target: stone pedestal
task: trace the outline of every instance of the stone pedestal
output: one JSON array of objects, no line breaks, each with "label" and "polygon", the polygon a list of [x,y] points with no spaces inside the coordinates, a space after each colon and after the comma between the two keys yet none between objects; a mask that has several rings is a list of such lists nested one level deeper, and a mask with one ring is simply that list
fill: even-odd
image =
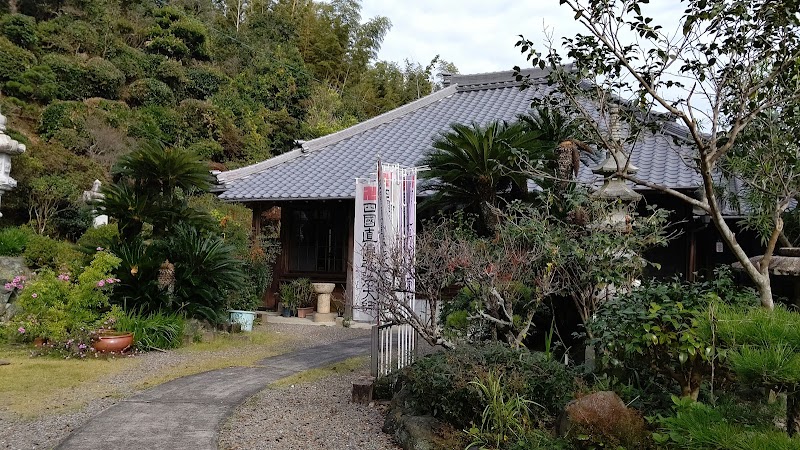
[{"label": "stone pedestal", "polygon": [[314,314],[313,319],[314,322],[335,322],[338,315],[337,313],[320,313],[318,312]]},{"label": "stone pedestal", "polygon": [[330,314],[330,295],[333,291],[335,287],[335,283],[312,283],[312,287],[317,295],[318,293],[317,313],[326,314]]}]

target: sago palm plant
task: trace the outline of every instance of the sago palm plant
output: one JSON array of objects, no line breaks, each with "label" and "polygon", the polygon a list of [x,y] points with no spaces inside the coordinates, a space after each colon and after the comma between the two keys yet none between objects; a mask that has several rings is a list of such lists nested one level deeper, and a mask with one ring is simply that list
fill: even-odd
[{"label": "sago palm plant", "polygon": [[430,168],[421,175],[429,180],[426,188],[435,192],[424,206],[435,206],[444,210],[458,208],[479,212],[484,226],[489,231],[495,231],[500,220],[496,210],[502,199],[519,198],[527,194],[528,168],[533,167],[544,167],[552,157],[552,152],[547,143],[540,140],[540,133],[520,123],[494,122],[484,125],[473,123],[469,125],[455,124],[432,143],[433,151],[421,162]]}]

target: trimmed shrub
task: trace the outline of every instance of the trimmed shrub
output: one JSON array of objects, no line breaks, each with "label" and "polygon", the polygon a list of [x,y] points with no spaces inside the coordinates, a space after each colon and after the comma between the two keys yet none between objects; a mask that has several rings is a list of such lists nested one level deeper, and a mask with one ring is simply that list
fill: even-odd
[{"label": "trimmed shrub", "polygon": [[608,391],[600,391],[580,397],[567,405],[559,427],[561,432],[578,448],[592,449],[597,448],[615,448],[644,449],[651,448],[650,434],[646,428],[644,420],[638,411],[627,407],[616,393]]},{"label": "trimmed shrub", "polygon": [[127,81],[131,81],[145,77],[152,72],[158,58],[147,54],[139,49],[133,48],[123,43],[119,43],[116,47],[113,55],[109,59],[125,76]]},{"label": "trimmed shrub", "polygon": [[209,102],[193,99],[186,99],[180,103],[177,109],[181,121],[183,125],[179,131],[180,141],[184,143],[193,143],[201,139],[214,140],[220,133],[220,127],[218,122],[221,121],[219,109]]},{"label": "trimmed shrub", "polygon": [[117,224],[113,223],[95,228],[88,228],[76,243],[79,249],[92,254],[98,250],[98,248],[105,249],[109,248],[119,235]]},{"label": "trimmed shrub", "polygon": [[22,254],[28,266],[35,269],[46,269],[74,273],[80,271],[83,261],[82,254],[75,249],[72,245],[67,242],[57,241],[47,236],[35,234],[31,234],[27,242],[25,249]]},{"label": "trimmed shrub", "polygon": [[78,20],[70,14],[63,14],[51,20],[44,22],[39,22],[38,27],[42,47],[68,55],[75,55],[79,53],[93,55],[99,55],[103,53],[105,43],[98,33],[98,26],[83,20]]},{"label": "trimmed shrub", "polygon": [[43,65],[37,65],[28,69],[13,80],[6,83],[3,90],[8,94],[20,98],[29,98],[44,102],[48,102],[57,97],[59,88],[55,74],[49,66]]},{"label": "trimmed shrub", "polygon": [[46,139],[52,138],[60,129],[75,129],[83,127],[83,121],[82,116],[86,115],[87,106],[81,102],[67,101],[55,101],[46,107],[42,112],[37,130],[42,137]]},{"label": "trimmed shrub", "polygon": [[208,39],[206,27],[199,21],[188,19],[181,19],[170,26],[170,33],[178,38],[187,46],[190,56],[196,59],[202,60],[206,60],[210,59],[210,55],[207,46]]},{"label": "trimmed shrub", "polygon": [[189,49],[182,40],[172,35],[166,35],[164,36],[157,36],[150,40],[146,47],[147,51],[151,53],[158,54],[177,59],[181,59],[189,55]]},{"label": "trimmed shrub", "polygon": [[47,236],[35,234],[29,237],[26,247],[23,254],[25,261],[28,266],[36,269],[41,268],[55,268],[55,263],[59,248],[59,242]]},{"label": "trimmed shrub", "polygon": [[11,14],[0,18],[0,32],[9,40],[20,47],[33,50],[38,46],[39,40],[35,21],[32,17],[22,14]]},{"label": "trimmed shrub", "polygon": [[184,17],[184,13],[180,9],[173,6],[165,6],[153,11],[153,15],[156,23],[160,28],[165,29],[169,28],[172,23],[177,21]]},{"label": "trimmed shrub", "polygon": [[88,87],[86,81],[87,74],[85,69],[77,59],[69,56],[53,54],[47,54],[42,59],[42,64],[50,67],[55,75],[58,87],[57,98],[64,100],[81,100],[85,98]]},{"label": "trimmed shrub", "polygon": [[18,256],[22,254],[26,247],[29,240],[34,233],[29,228],[15,227],[9,227],[0,230],[0,256]]},{"label": "trimmed shrub", "polygon": [[119,98],[119,93],[121,88],[125,81],[125,75],[111,62],[101,58],[92,58],[86,63],[85,67],[87,78],[84,83],[88,82],[89,86],[86,92],[87,97],[102,97],[113,100]]},{"label": "trimmed shrub", "polygon": [[11,80],[18,76],[36,63],[36,57],[30,52],[17,46],[13,43],[4,37],[0,37],[0,81]]},{"label": "trimmed shrub", "polygon": [[181,92],[188,81],[184,67],[177,61],[169,59],[164,59],[159,65],[156,70],[156,78],[169,86],[176,94]]},{"label": "trimmed shrub", "polygon": [[480,346],[460,346],[454,350],[433,354],[421,359],[400,374],[398,382],[407,395],[410,406],[422,414],[429,414],[462,429],[473,423],[480,423],[484,404],[480,393],[471,382],[477,377],[485,377],[492,370],[502,377],[505,398],[517,396],[535,401],[543,407],[535,409],[532,419],[550,424],[575,392],[575,374],[567,367],[543,354],[522,349],[516,350],[497,342],[491,342]]},{"label": "trimmed shrub", "polygon": [[[707,450],[787,450],[800,448],[800,439],[791,437],[769,425],[757,424],[744,424],[738,421],[732,423],[720,410],[698,402],[676,401],[676,411],[674,415],[660,420],[661,430],[653,435],[657,443],[676,449]],[[747,415],[752,418],[760,415],[751,413]]]},{"label": "trimmed shrub", "polygon": [[125,97],[128,104],[132,106],[165,106],[175,104],[175,96],[171,88],[163,82],[152,78],[145,78],[147,79],[137,80],[128,87]]},{"label": "trimmed shrub", "polygon": [[180,129],[183,125],[176,111],[170,108],[159,106],[147,106],[136,111],[136,116],[129,126],[129,135],[132,137],[138,137],[150,140],[154,139],[167,145],[172,145],[177,142]]},{"label": "trimmed shrub", "polygon": [[218,142],[208,139],[205,139],[197,141],[188,147],[188,151],[196,154],[205,160],[208,160],[220,162],[224,160],[225,150]]},{"label": "trimmed shrub", "polygon": [[217,68],[212,66],[203,66],[199,65],[190,67],[186,69],[186,74],[189,81],[187,88],[187,95],[191,97],[203,100],[212,96],[218,92],[220,88],[230,82],[230,78]]}]

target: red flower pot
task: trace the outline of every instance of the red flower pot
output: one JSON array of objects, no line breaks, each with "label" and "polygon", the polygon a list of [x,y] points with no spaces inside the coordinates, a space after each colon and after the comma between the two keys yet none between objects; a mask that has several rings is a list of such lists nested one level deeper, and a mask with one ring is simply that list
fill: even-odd
[{"label": "red flower pot", "polygon": [[134,341],[133,337],[133,333],[125,332],[105,332],[99,335],[98,335],[92,346],[96,351],[104,353],[114,352],[117,353],[122,352],[128,349],[132,346]]}]

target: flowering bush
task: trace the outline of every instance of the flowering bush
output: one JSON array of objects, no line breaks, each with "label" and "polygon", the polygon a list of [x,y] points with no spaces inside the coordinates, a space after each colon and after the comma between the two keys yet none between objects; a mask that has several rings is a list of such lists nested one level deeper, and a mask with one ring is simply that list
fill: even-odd
[{"label": "flowering bush", "polygon": [[33,280],[29,282],[19,296],[18,305],[23,311],[12,320],[9,329],[18,341],[29,342],[38,337],[46,339],[53,343],[67,343],[79,345],[74,336],[86,330],[94,330],[100,325],[102,314],[110,308],[109,295],[114,284],[118,282],[111,274],[120,263],[120,259],[107,252],[98,252],[91,262],[74,281],[69,274],[63,273],[57,275],[52,271],[44,270]]},{"label": "flowering bush", "polygon": [[4,284],[4,288],[9,291],[16,290],[22,290],[27,279],[25,276],[15,276],[12,281]]}]

